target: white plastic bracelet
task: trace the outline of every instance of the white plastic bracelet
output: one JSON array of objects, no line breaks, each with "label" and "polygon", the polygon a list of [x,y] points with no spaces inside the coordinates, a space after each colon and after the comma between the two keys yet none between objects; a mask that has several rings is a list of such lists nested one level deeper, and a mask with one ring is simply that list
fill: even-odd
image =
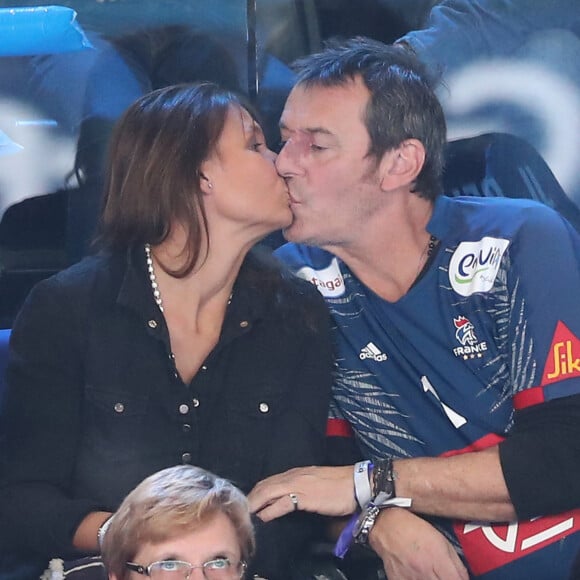
[{"label": "white plastic bracelet", "polygon": [[371,501],[371,488],[369,476],[369,468],[371,465],[371,461],[367,460],[356,463],[354,467],[354,481],[355,495],[358,503],[362,510]]}]

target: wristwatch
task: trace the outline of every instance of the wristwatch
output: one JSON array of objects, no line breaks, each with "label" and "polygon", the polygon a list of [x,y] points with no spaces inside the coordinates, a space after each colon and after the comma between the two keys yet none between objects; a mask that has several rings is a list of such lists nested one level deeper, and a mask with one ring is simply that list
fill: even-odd
[{"label": "wristwatch", "polygon": [[385,508],[396,507],[410,508],[412,504],[411,498],[395,497],[387,492],[381,491],[366,507],[361,513],[354,526],[352,533],[355,543],[366,545],[368,544],[369,535],[381,510]]},{"label": "wristwatch", "polygon": [[379,460],[375,463],[372,474],[374,498],[364,506],[362,511],[353,529],[353,536],[356,543],[366,545],[368,542],[368,537],[379,513],[381,507],[387,507],[386,502],[395,497],[395,492],[393,470],[393,459],[390,457],[385,459]]},{"label": "wristwatch", "polygon": [[382,507],[387,507],[388,503],[387,502],[393,497],[385,492],[380,492],[373,500],[372,499],[362,511],[353,529],[353,536],[356,543],[366,545],[368,542],[368,537],[375,523],[377,517]]},{"label": "wristwatch", "polygon": [[377,517],[381,509],[371,503],[361,512],[361,514],[357,520],[352,532],[355,543],[364,545],[368,545],[368,537],[375,523]]}]

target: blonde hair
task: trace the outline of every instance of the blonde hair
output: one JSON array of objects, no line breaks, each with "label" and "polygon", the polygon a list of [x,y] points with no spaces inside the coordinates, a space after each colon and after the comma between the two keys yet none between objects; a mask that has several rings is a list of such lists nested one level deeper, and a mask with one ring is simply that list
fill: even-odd
[{"label": "blonde hair", "polygon": [[113,574],[120,580],[129,576],[125,564],[133,559],[143,543],[159,543],[197,529],[219,512],[228,517],[235,528],[243,560],[248,561],[255,551],[255,539],[247,499],[241,491],[230,482],[198,467],[182,465],[162,470],[146,478],[127,496],[115,514],[105,536],[102,549],[102,556],[108,573]]}]

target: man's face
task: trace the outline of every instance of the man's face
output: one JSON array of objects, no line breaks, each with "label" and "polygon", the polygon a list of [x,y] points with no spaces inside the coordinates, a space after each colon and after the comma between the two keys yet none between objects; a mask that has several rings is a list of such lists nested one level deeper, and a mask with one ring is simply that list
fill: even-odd
[{"label": "man's face", "polygon": [[284,232],[286,238],[290,241],[315,245],[330,249],[337,246],[348,246],[364,226],[366,220],[375,210],[380,198],[380,183],[376,174],[374,160],[367,157],[371,139],[364,124],[364,114],[370,93],[359,79],[343,85],[335,87],[295,87],[289,95],[280,123],[283,147],[276,161],[277,170],[285,177],[290,193],[293,222]]}]

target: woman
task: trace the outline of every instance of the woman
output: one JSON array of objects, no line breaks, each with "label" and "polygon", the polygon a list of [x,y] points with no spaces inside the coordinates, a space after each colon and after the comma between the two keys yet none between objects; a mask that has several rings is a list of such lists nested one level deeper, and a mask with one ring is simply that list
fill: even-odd
[{"label": "woman", "polygon": [[[229,479],[247,493],[262,478],[294,466],[316,464],[323,460],[324,430],[332,368],[328,315],[315,287],[282,274],[278,268],[248,251],[264,236],[292,221],[286,186],[273,167],[274,155],[265,145],[261,129],[247,107],[233,94],[206,83],[171,87],[148,94],[132,105],[118,122],[112,140],[101,235],[102,252],[39,284],[30,294],[12,330],[7,392],[0,421],[6,435],[0,458],[0,534],[7,569],[25,561],[41,568],[49,557],[73,558],[98,551],[98,532],[129,491],[148,475],[172,465],[193,463]],[[259,527],[256,573],[283,579],[291,561],[312,532],[312,522],[298,512],[281,521]]]},{"label": "woman", "polygon": [[196,568],[202,568],[206,579],[213,580],[238,580],[243,577],[246,565],[254,550],[254,536],[247,500],[240,490],[227,481],[199,468],[190,466],[175,466],[161,471],[145,479],[122,503],[109,528],[103,547],[103,558],[110,580],[127,580],[147,576],[153,579],[182,580]]}]

